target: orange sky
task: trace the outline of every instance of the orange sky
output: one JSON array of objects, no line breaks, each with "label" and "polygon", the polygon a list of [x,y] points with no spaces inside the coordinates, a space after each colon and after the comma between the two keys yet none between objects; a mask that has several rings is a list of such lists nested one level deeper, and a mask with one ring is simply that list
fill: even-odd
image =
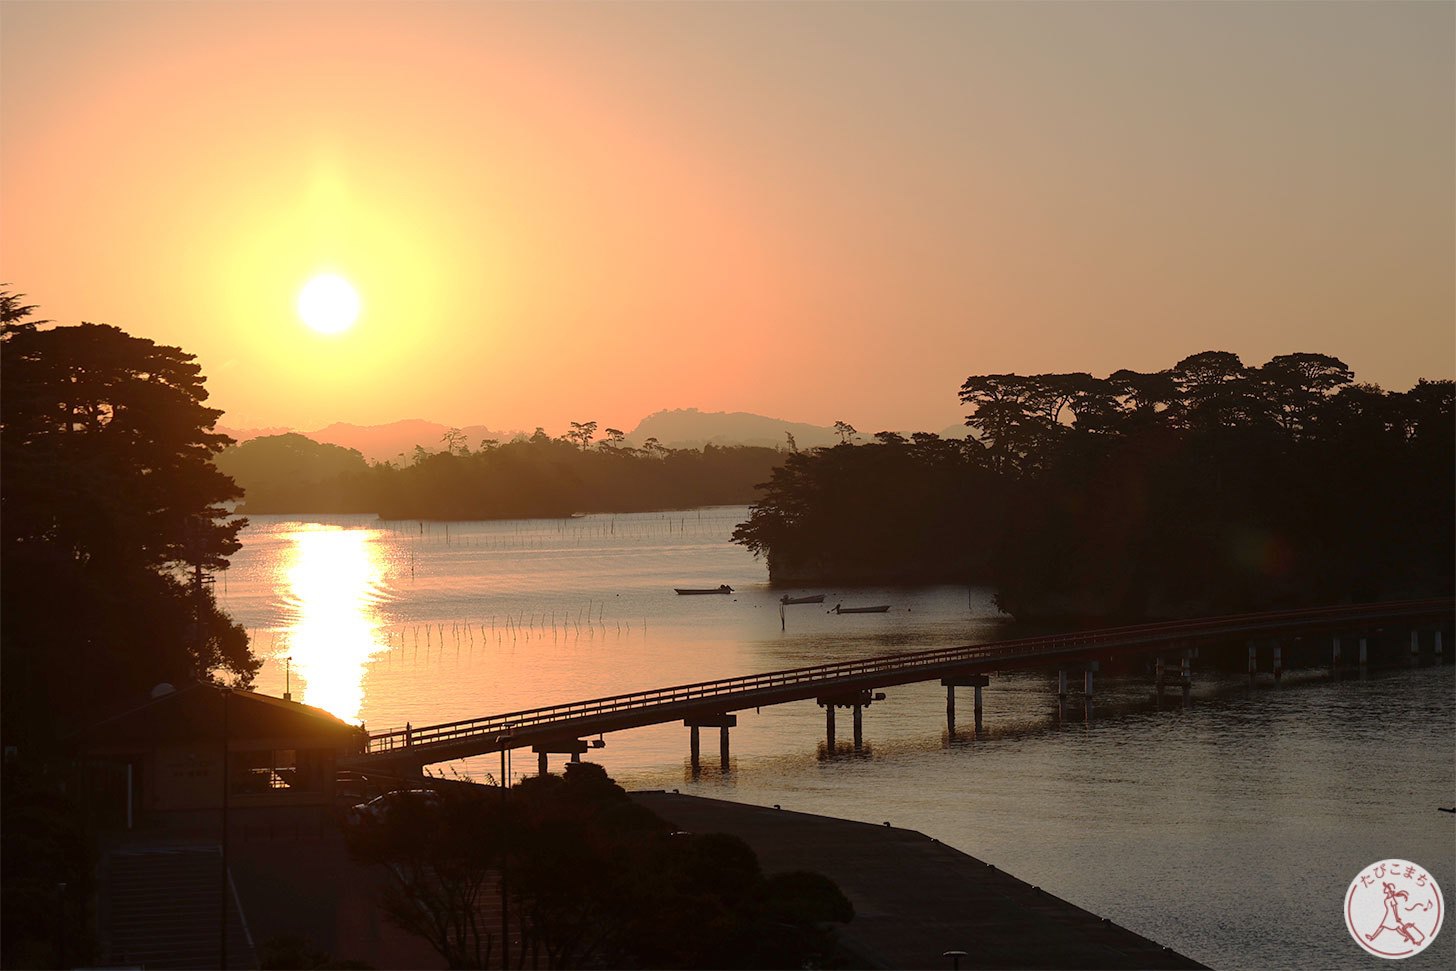
[{"label": "orange sky", "polygon": [[[1233,349],[1250,362],[1305,349],[1342,356],[1362,379],[1402,389],[1419,377],[1451,377],[1456,356],[1456,7],[1451,4],[311,4],[9,3],[0,4],[0,276],[60,322],[104,321],[198,354],[226,424],[310,426],[416,417],[513,429],[591,419],[624,428],[661,407],[751,411],[821,424],[844,418],[863,430],[940,428],[960,419],[955,390],[970,372],[1159,369],[1196,350]],[[325,269],[353,280],[366,308],[355,329],[328,339],[304,329],[293,311],[298,288]]]}]

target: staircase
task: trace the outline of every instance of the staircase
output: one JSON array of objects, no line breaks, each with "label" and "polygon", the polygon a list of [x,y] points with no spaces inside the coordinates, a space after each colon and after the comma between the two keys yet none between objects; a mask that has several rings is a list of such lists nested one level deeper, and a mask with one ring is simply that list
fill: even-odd
[{"label": "staircase", "polygon": [[[221,854],[217,845],[131,848],[113,851],[106,857],[102,870],[100,906],[103,952],[107,963],[153,969],[217,968],[220,948]],[[227,968],[257,969],[258,960],[230,880],[227,896]]]}]

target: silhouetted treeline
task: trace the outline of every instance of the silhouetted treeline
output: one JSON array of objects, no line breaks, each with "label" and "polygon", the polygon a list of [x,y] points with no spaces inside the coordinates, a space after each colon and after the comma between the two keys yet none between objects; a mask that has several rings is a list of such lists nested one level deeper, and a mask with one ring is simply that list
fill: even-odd
[{"label": "silhouetted treeline", "polygon": [[244,521],[228,518],[224,505],[240,493],[210,460],[229,440],[213,431],[219,411],[205,407],[205,382],[191,354],[99,324],[47,328],[15,292],[0,292],[0,570],[0,662],[3,666],[0,730],[5,751],[0,806],[4,867],[0,882],[0,967],[84,967],[96,961],[93,900],[97,850],[86,823],[94,808],[75,787],[66,788],[66,736],[110,711],[133,704],[158,682],[180,683],[225,676],[246,686],[259,666],[243,630],[217,607],[206,585],[188,582],[196,573],[225,566]]},{"label": "silhouetted treeline", "polygon": [[508,878],[511,965],[518,968],[798,968],[843,966],[845,958],[829,925],[853,920],[853,905],[830,879],[807,870],[765,875],[753,850],[736,836],[678,831],[627,795],[598,764],[568,763],[563,774],[531,777],[505,791],[466,784],[443,789],[437,802],[402,802],[388,817],[350,833],[351,851],[362,862],[381,864],[387,880],[383,908],[398,925],[428,941],[452,969],[502,966],[501,926],[491,887],[503,864]]},{"label": "silhouetted treeline", "polygon": [[973,437],[963,441],[881,434],[873,444],[837,447],[794,456],[774,477],[734,539],[766,557],[775,582],[933,580],[992,584],[1003,609],[1018,616],[1162,616],[1451,592],[1453,587],[1453,501],[1456,497],[1452,381],[1422,381],[1403,394],[1356,382],[1347,366],[1326,354],[1291,354],[1248,368],[1231,352],[1204,352],[1157,373],[974,375],[960,389]]},{"label": "silhouetted treeline", "polygon": [[639,451],[610,438],[593,446],[581,440],[552,439],[542,433],[505,444],[488,442],[472,452],[463,442],[451,441],[440,453],[418,449],[412,463],[367,465],[356,451],[317,444],[295,434],[254,439],[219,455],[217,465],[237,479],[245,491],[246,513],[376,513],[386,519],[492,519],[564,517],[577,512],[625,512],[751,502],[756,487],[786,455],[771,448],[706,446],[701,450],[672,450],[653,445]]},{"label": "silhouetted treeline", "polygon": [[103,325],[39,327],[17,295],[5,293],[0,311],[0,450],[4,471],[0,500],[0,559],[3,563],[3,728],[6,744],[43,746],[131,696],[141,696],[160,681],[182,683],[226,672],[246,683],[260,665],[250,652],[245,632],[214,604],[209,587],[192,583],[194,569],[219,570],[240,546],[236,537],[245,520],[230,519],[224,505],[240,495],[235,483],[216,469],[211,458],[230,441],[212,430],[220,412],[206,407],[205,381],[192,355]]}]

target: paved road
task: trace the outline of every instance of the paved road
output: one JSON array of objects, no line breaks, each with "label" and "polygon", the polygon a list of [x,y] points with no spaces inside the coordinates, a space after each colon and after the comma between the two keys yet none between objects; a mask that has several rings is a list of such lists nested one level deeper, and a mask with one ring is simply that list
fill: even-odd
[{"label": "paved road", "polygon": [[879,967],[893,969],[950,969],[945,950],[963,950],[962,969],[1177,969],[1202,967],[1198,963],[1030,885],[916,831],[663,792],[637,792],[632,797],[682,830],[697,832],[725,832],[742,838],[755,850],[766,873],[803,869],[818,871],[835,880],[854,905],[857,917],[838,932],[847,946]]}]

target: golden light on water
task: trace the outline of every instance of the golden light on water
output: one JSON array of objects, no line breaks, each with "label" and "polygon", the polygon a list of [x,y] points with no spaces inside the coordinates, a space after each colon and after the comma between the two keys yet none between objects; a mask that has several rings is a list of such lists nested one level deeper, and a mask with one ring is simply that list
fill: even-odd
[{"label": "golden light on water", "polygon": [[381,585],[385,570],[377,531],[316,527],[303,527],[292,535],[293,546],[285,567],[288,603],[295,617],[286,634],[285,652],[292,656],[293,697],[302,702],[326,710],[347,721],[358,722],[363,702],[363,678],[367,662],[379,649]]}]

